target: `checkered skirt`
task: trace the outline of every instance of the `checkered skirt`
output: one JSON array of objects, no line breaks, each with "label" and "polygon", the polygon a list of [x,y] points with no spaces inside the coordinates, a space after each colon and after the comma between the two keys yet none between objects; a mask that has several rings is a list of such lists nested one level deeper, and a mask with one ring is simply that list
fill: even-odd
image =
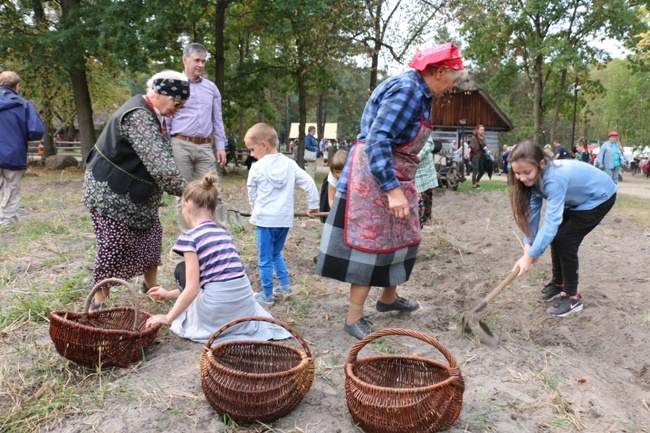
[{"label": "checkered skirt", "polygon": [[316,268],[316,274],[341,281],[366,286],[386,287],[401,284],[408,281],[416,259],[419,245],[415,245],[387,253],[372,253],[360,251],[352,248],[344,243],[344,223],[346,204],[346,195],[337,191],[332,208],[325,224],[322,236]]}]

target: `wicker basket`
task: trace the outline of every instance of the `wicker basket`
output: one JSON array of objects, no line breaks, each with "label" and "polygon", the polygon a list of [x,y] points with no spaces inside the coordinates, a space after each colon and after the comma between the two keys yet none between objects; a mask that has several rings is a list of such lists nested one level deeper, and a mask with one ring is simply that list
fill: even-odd
[{"label": "wicker basket", "polygon": [[[345,367],[346,380],[345,384],[347,405],[354,421],[367,433],[425,433],[434,432],[455,422],[460,414],[464,389],[464,382],[459,368],[453,356],[436,340],[424,334],[406,329],[384,329],[370,334],[353,346],[348,356]],[[449,365],[419,356],[397,355],[385,355],[357,360],[357,354],[365,345],[378,338],[390,335],[397,335],[414,337],[432,345],[441,352],[448,361]]]},{"label": "wicker basket", "polygon": [[[146,321],[152,316],[148,312],[140,310],[138,300],[130,284],[125,281],[115,278],[109,278],[98,283],[89,294],[85,303],[83,313],[78,313],[66,311],[54,311],[50,313],[50,336],[59,354],[69,360],[84,366],[111,366],[126,367],[131,363],[142,359],[144,350],[148,348],[155,340],[160,324],[146,329]],[[91,301],[95,293],[109,283],[117,283],[128,288],[133,298],[134,307],[116,307],[88,312]]]},{"label": "wicker basket", "polygon": [[[200,357],[200,377],[203,390],[207,400],[218,413],[227,415],[237,422],[243,423],[262,422],[271,422],[291,412],[299,403],[309,390],[313,382],[314,374],[314,361],[305,340],[290,326],[271,318],[254,316],[249,316],[230,321],[217,330],[206,344]],[[279,325],[291,333],[300,343],[304,351],[278,342],[268,341],[231,341],[218,343],[212,347],[214,340],[225,330],[237,324],[249,321],[262,321]]]}]

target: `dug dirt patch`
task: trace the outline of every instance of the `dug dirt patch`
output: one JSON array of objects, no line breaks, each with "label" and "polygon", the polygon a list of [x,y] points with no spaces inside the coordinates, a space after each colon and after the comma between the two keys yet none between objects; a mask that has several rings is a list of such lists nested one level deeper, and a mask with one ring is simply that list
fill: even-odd
[{"label": "dug dirt patch", "polygon": [[[430,335],[443,344],[459,363],[466,385],[461,416],[447,432],[645,432],[650,430],[650,295],[650,279],[645,267],[650,250],[646,228],[609,216],[585,240],[581,248],[581,286],[585,307],[582,312],[565,318],[550,317],[538,292],[550,278],[550,259],[548,251],[527,276],[512,283],[479,314],[499,336],[499,345],[489,346],[460,332],[460,317],[507,276],[521,252],[520,235],[512,219],[505,192],[482,192],[476,193],[439,193],[435,195],[433,225],[425,228],[416,266],[409,282],[398,289],[400,295],[419,300],[423,308],[411,314],[377,313],[373,306],[379,291],[373,289],[365,307],[376,328],[408,328]],[[83,405],[42,423],[39,431],[64,432],[201,432],[205,431],[343,433],[358,431],[346,407],[344,365],[354,339],[342,331],[347,309],[348,285],[314,275],[314,258],[317,254],[322,225],[318,220],[297,219],[289,235],[284,253],[294,286],[294,296],[269,308],[275,318],[290,324],[303,336],[315,358],[316,375],[312,389],[294,411],[269,426],[234,426],[211,409],[202,392],[199,380],[199,358],[203,346],[180,339],[163,331],[144,362],[129,369],[108,370],[90,384],[79,400]],[[380,353],[414,354],[447,362],[435,348],[415,338],[390,336],[365,347],[358,356],[375,356]],[[246,232],[233,234],[250,276],[259,290],[254,233],[249,225]],[[226,179],[223,184],[227,207],[247,209],[243,176]],[[44,350],[53,351],[45,324],[31,331]],[[173,264],[168,254],[160,274],[163,285],[171,281]],[[14,346],[23,329],[3,335],[0,345]],[[143,298],[145,310],[169,308]],[[90,372],[71,365],[80,377]],[[67,364],[65,359],[53,357],[54,363]],[[167,230],[165,236],[172,240],[177,234]]]}]

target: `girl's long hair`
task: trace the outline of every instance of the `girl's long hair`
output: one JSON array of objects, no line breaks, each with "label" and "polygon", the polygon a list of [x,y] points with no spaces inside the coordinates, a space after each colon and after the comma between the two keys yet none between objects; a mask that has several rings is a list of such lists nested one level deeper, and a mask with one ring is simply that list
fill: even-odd
[{"label": "girl's long hair", "polygon": [[[511,168],[508,173],[509,197],[512,211],[517,225],[523,233],[530,237],[533,235],[529,225],[530,209],[530,200],[533,187],[528,187],[516,178],[514,171]],[[552,163],[553,158],[544,152],[542,148],[532,141],[525,141],[517,144],[508,157],[508,163],[523,161],[531,163],[539,168],[542,160],[546,160],[546,166]],[[542,189],[542,178],[543,172],[540,168],[535,186]]]},{"label": "girl's long hair", "polygon": [[186,201],[191,201],[199,208],[204,208],[210,210],[210,212],[214,213],[217,203],[218,191],[215,185],[217,182],[217,174],[212,170],[200,179],[191,182],[187,185],[182,194],[182,199]]}]

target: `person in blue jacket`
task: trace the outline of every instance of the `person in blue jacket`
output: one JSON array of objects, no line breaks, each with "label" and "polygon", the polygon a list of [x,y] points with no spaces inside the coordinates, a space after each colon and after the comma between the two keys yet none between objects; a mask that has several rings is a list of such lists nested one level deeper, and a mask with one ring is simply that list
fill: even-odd
[{"label": "person in blue jacket", "polygon": [[[588,164],[573,160],[554,160],[532,141],[527,141],[518,144],[511,152],[508,160],[511,164],[508,176],[510,202],[515,220],[524,234],[523,256],[513,265],[513,270],[519,267],[518,277],[525,275],[550,244],[551,249],[552,269],[552,279],[541,291],[542,298],[546,301],[556,300],[546,312],[561,317],[583,310],[582,298],[578,291],[579,266],[578,251],[583,238],[598,225],[614,205],[618,187],[606,173]],[[546,203],[543,226],[539,227],[544,199]]]},{"label": "person in blue jacket", "polygon": [[619,175],[621,169],[624,165],[625,159],[623,150],[618,142],[618,133],[615,131],[610,131],[608,135],[608,140],[602,144],[595,162],[596,167],[603,169],[612,179],[616,183],[618,183]]},{"label": "person in blue jacket", "polygon": [[316,132],[316,127],[312,125],[308,127],[308,133],[305,137],[304,142],[304,159],[306,167],[305,168],[308,174],[314,179],[316,174],[317,169],[316,160],[318,156],[318,150],[319,146],[318,141],[314,136]]},{"label": "person in blue jacket", "polygon": [[27,157],[28,141],[40,141],[45,131],[45,127],[35,108],[31,103],[19,96],[20,78],[15,72],[5,71],[0,74],[0,227],[12,225],[18,223],[18,212],[20,201],[20,191],[22,179],[27,169]]}]

